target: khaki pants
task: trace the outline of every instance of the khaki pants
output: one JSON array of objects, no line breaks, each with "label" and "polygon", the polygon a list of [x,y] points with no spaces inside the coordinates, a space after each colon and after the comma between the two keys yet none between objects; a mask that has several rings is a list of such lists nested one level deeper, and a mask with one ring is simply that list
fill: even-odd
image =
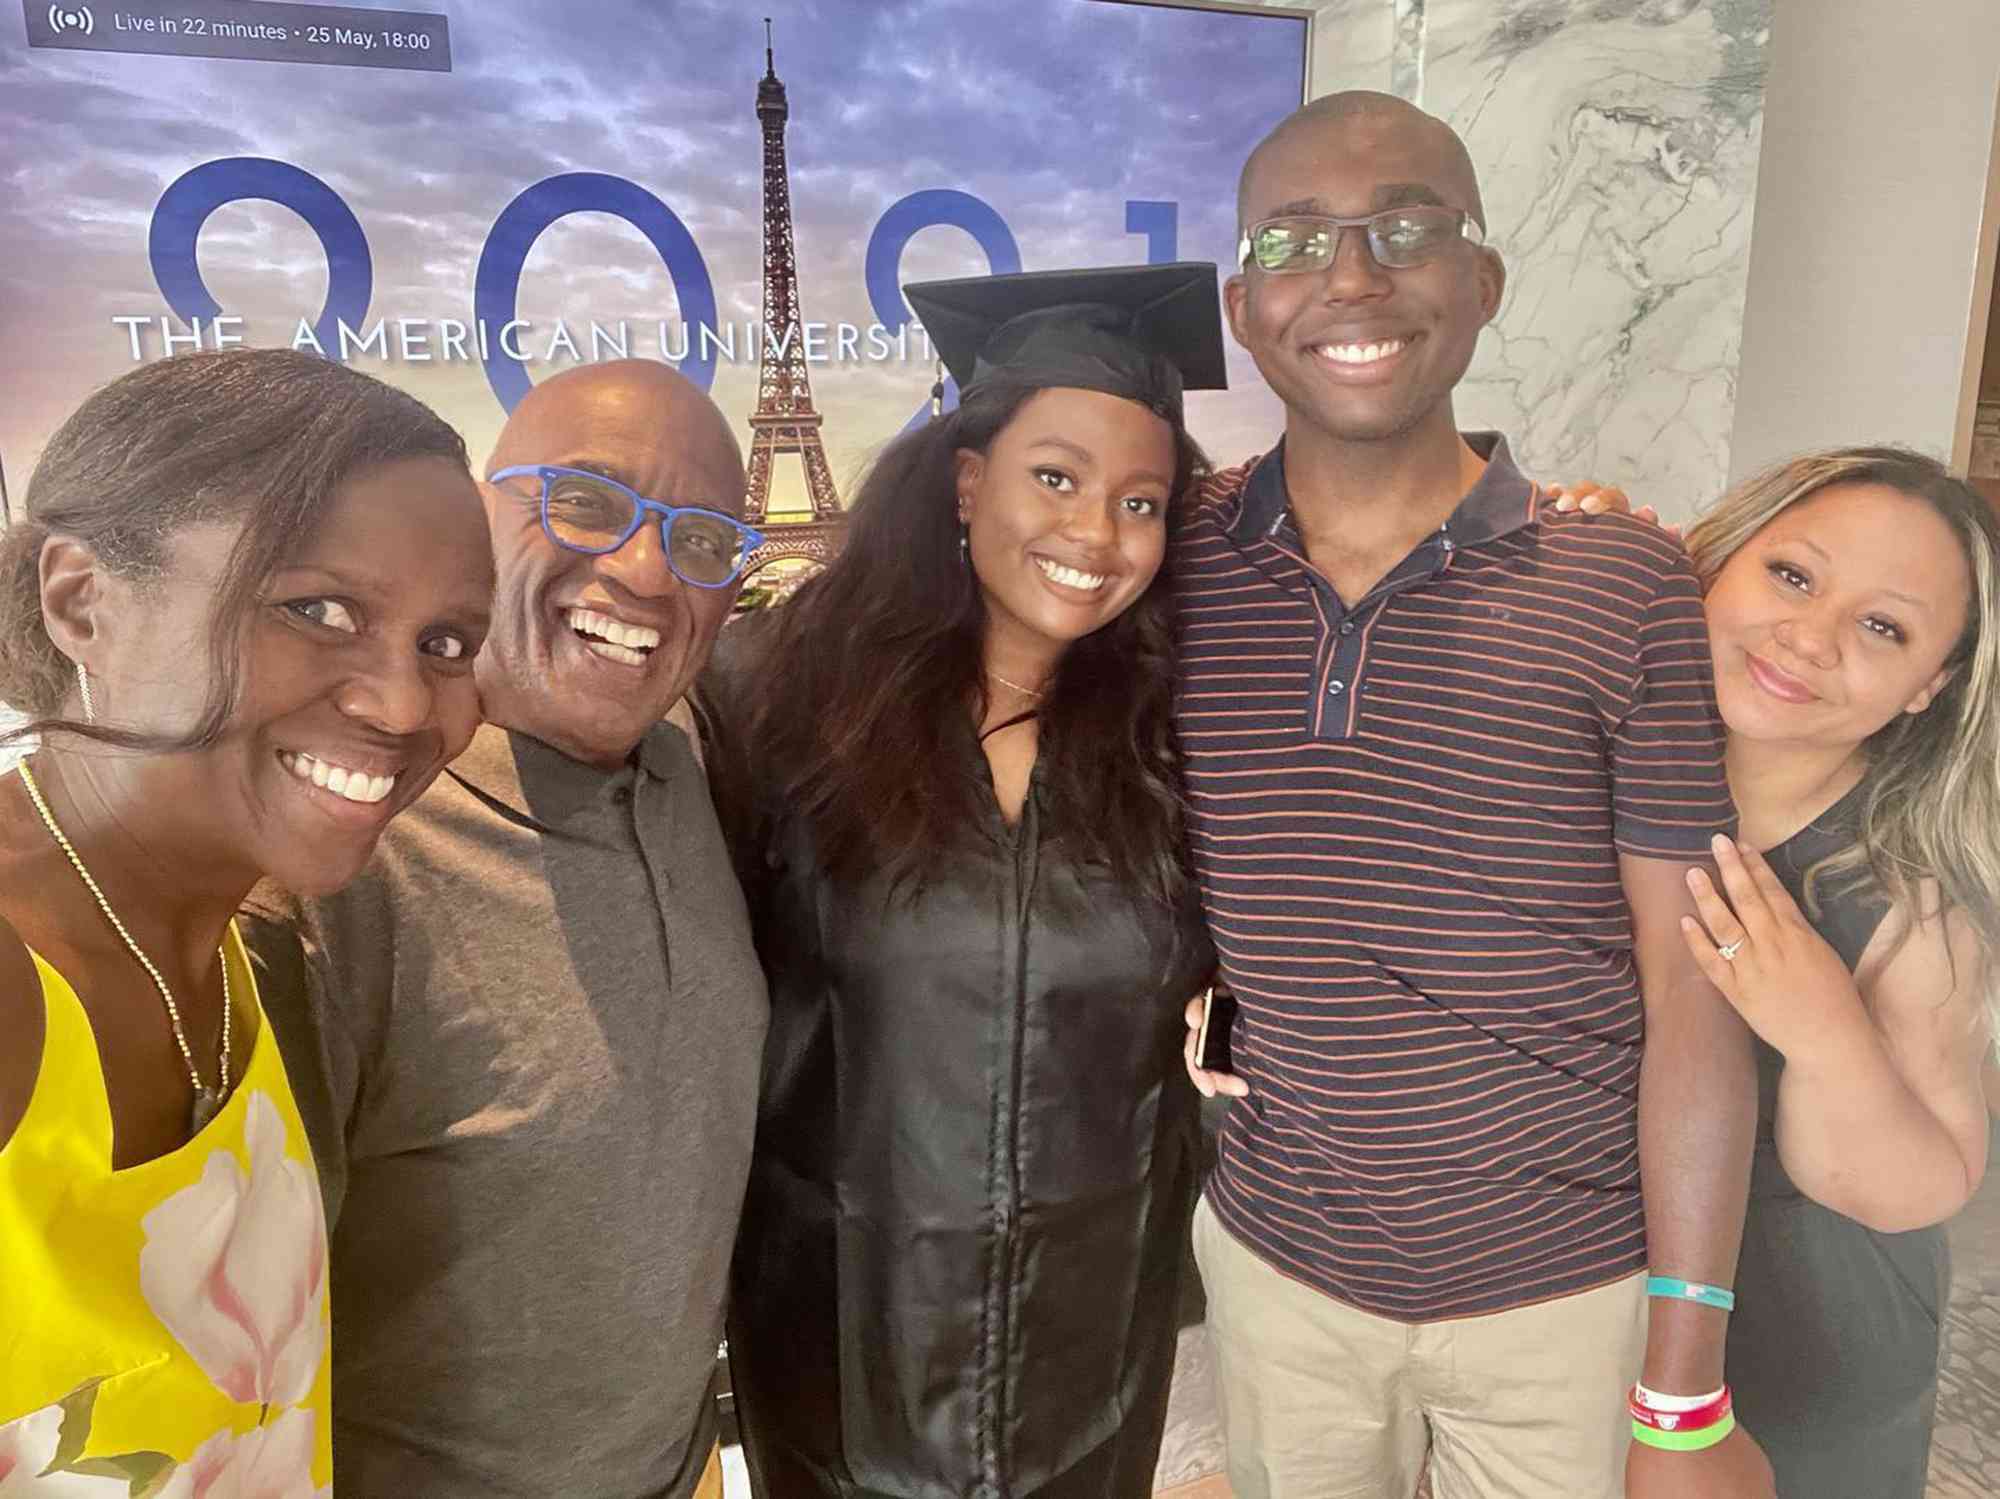
[{"label": "khaki pants", "polygon": [[1276,1270],[1222,1227],[1204,1199],[1195,1212],[1194,1246],[1206,1294],[1230,1484],[1236,1499],[1407,1499],[1414,1491],[1428,1449],[1435,1499],[1623,1499],[1623,1468],[1630,1427],[1624,1396],[1642,1368],[1647,1321],[1643,1274],[1556,1301],[1455,1321],[1408,1325],[1365,1313],[1308,1288]]},{"label": "khaki pants", "polygon": [[722,1499],[725,1493],[719,1445],[711,1449],[710,1457],[694,1492],[693,1499]]}]

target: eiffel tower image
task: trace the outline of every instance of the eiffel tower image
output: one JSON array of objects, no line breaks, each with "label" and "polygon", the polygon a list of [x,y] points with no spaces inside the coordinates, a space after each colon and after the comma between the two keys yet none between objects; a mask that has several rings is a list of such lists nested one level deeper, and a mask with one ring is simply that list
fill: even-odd
[{"label": "eiffel tower image", "polygon": [[[775,73],[769,18],[765,18],[767,71],[758,87],[756,108],[763,138],[763,329],[758,398],[750,423],[752,434],[745,519],[769,539],[752,554],[745,572],[754,572],[781,560],[800,560],[823,564],[838,552],[845,538],[846,522],[821,440],[822,417],[812,403],[799,306],[797,267],[784,136],[789,113],[785,86]],[[774,459],[789,453],[799,456],[811,505],[811,519],[795,521],[771,520],[768,513]]]}]

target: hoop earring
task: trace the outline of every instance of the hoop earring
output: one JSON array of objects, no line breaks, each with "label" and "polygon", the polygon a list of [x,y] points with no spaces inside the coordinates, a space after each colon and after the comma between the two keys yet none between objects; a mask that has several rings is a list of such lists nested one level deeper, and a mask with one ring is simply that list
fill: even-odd
[{"label": "hoop earring", "polygon": [[75,662],[74,668],[80,692],[84,721],[88,724],[95,724],[96,714],[88,673],[82,662]]}]

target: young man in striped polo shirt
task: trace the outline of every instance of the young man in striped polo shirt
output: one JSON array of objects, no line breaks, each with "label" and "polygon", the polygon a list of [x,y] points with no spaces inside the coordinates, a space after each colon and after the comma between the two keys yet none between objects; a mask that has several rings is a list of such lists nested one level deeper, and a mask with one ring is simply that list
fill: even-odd
[{"label": "young man in striped polo shirt", "polygon": [[1449,126],[1388,95],[1319,99],[1284,122],[1251,156],[1240,185],[1245,267],[1226,287],[1232,329],[1287,407],[1284,443],[1258,462],[1213,480],[1176,556],[1185,611],[1179,724],[1186,754],[1193,856],[1225,977],[1241,999],[1234,1062],[1250,1093],[1232,1109],[1196,1229],[1237,1499],[1404,1499],[1428,1450],[1440,1499],[1742,1499],[1770,1493],[1769,1468],[1746,1433],[1693,1453],[1629,1447],[1628,1386],[1695,1396],[1723,1384],[1724,1313],[1645,1299],[1645,1271],[1728,1287],[1740,1237],[1755,1113],[1748,1035],[1695,968],[1676,926],[1692,905],[1684,878],[1732,824],[1698,583],[1672,539],[1638,521],[1549,514],[1497,435],[1458,433],[1452,396],[1504,288],[1469,157]]}]

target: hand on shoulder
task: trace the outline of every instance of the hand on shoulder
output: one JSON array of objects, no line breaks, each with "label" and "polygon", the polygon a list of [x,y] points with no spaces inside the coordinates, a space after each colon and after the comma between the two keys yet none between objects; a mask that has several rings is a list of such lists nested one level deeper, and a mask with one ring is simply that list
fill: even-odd
[{"label": "hand on shoulder", "polygon": [[1665,534],[1678,540],[1683,532],[1681,526],[1665,524],[1653,506],[1647,505],[1634,508],[1631,498],[1620,487],[1601,484],[1593,479],[1576,483],[1548,485],[1545,492],[1551,509],[1558,513],[1579,513],[1586,516],[1610,514],[1624,514],[1657,527]]}]

